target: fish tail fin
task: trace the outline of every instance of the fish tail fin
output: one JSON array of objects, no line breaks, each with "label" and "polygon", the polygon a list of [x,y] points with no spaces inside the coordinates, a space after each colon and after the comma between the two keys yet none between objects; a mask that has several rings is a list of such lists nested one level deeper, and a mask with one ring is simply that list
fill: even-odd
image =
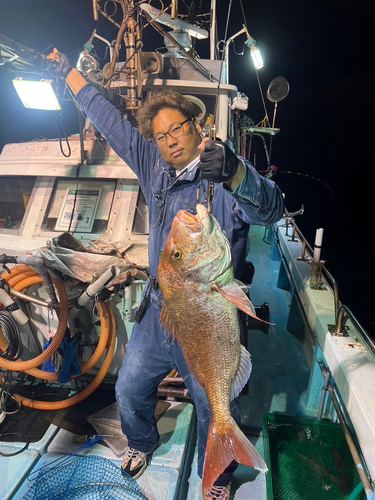
[{"label": "fish tail fin", "polygon": [[260,454],[246,437],[232,418],[232,422],[221,429],[211,421],[207,444],[202,483],[202,490],[204,499],[206,493],[210,490],[218,478],[233,461],[250,466],[262,472],[268,472],[267,466]]}]

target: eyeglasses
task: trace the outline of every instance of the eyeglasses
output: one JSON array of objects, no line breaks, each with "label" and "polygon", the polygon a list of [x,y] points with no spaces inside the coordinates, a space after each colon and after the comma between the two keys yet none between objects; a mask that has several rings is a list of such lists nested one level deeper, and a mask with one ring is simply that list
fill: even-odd
[{"label": "eyeglasses", "polygon": [[191,119],[186,119],[184,122],[180,123],[175,123],[171,126],[166,134],[157,134],[153,139],[154,144],[158,147],[160,147],[164,146],[167,142],[167,137],[168,135],[173,138],[177,138],[184,134],[184,127],[183,129],[184,124],[191,121]]}]

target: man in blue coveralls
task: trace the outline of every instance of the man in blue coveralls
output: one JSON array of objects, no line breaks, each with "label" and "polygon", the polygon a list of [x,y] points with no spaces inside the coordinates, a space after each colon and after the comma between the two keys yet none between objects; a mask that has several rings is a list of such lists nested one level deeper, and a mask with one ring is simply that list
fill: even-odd
[{"label": "man in blue coveralls", "polygon": [[[236,279],[240,279],[245,269],[246,243],[250,224],[269,225],[279,220],[283,216],[284,204],[282,195],[275,183],[259,175],[248,161],[237,157],[226,144],[208,140],[202,147],[201,130],[195,119],[193,104],[177,92],[162,92],[151,97],[138,112],[138,121],[142,134],[126,120],[118,110],[89,85],[77,69],[71,68],[68,58],[55,50],[48,58],[56,62],[51,71],[56,76],[65,79],[75,96],[75,101],[115,151],[137,175],[149,209],[149,264],[151,276],[126,352],[126,356],[116,384],[116,396],[120,410],[122,430],[128,439],[128,447],[122,461],[122,469],[136,479],[142,474],[147,464],[147,455],[156,448],[159,438],[154,414],[157,401],[157,387],[173,368],[179,372],[195,404],[197,415],[198,447],[198,475],[202,477],[204,458],[211,412],[204,391],[190,373],[179,345],[160,325],[162,298],[156,280],[158,263],[173,220],[179,210],[196,211],[198,185],[202,181],[215,183],[215,195],[212,212],[230,241]],[[218,479],[205,499],[229,500],[230,482],[237,465],[234,461]],[[231,401],[232,416],[239,424],[240,418],[237,402]]]}]

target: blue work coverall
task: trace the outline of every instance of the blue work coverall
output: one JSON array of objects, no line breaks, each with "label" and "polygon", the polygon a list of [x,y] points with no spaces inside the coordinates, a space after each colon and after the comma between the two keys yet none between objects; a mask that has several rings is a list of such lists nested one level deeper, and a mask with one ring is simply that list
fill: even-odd
[{"label": "blue work coverall", "polygon": [[[148,453],[155,448],[159,439],[154,413],[157,400],[157,386],[174,368],[179,372],[195,404],[197,413],[198,449],[198,475],[202,476],[204,457],[210,419],[210,410],[204,391],[191,374],[185,362],[180,346],[160,325],[160,315],[162,300],[160,289],[151,289],[145,311],[140,323],[135,325],[126,350],[126,356],[116,384],[116,396],[120,409],[122,430],[128,438],[129,447]],[[201,179],[198,165],[176,179],[175,170],[166,163],[153,143],[146,139],[122,116],[121,112],[114,107],[93,88],[87,84],[76,96],[76,102],[106,139],[113,149],[137,175],[149,209],[149,266],[152,277],[157,277],[157,268],[163,248],[174,218],[179,210],[187,210],[196,213],[197,191]],[[234,269],[236,278],[240,279],[245,267],[247,238],[250,224],[269,225],[279,220],[283,216],[284,204],[282,195],[275,183],[259,175],[248,161],[243,160],[246,170],[245,177],[233,193],[222,184],[216,184],[212,212],[226,234],[231,244]],[[216,484],[227,485],[234,468],[221,476]],[[232,415],[239,422],[239,412],[236,403],[232,401]]]}]

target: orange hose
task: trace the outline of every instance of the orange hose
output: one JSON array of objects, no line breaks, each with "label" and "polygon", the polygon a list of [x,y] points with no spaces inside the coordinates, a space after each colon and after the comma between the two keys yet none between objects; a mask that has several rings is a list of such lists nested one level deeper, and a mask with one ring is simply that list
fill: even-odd
[{"label": "orange hose", "polygon": [[48,402],[31,400],[15,393],[14,397],[24,406],[41,410],[58,410],[70,407],[82,401],[94,392],[101,383],[105,377],[111,364],[114,355],[116,342],[115,323],[113,312],[109,304],[106,302],[104,303],[98,303],[98,308],[101,320],[101,325],[102,329],[109,331],[109,343],[106,356],[98,373],[93,380],[90,385],[81,392],[72,397],[62,401],[52,402]]},{"label": "orange hose", "polygon": [[[57,290],[59,298],[60,310],[59,323],[55,334],[50,345],[43,353],[31,360],[25,361],[20,360],[14,361],[10,361],[0,357],[0,368],[11,371],[24,371],[41,365],[52,357],[59,347],[64,337],[67,326],[68,318],[68,297],[64,286],[61,281],[51,278],[52,282]],[[33,284],[39,283],[43,281],[40,276],[36,276],[27,278],[17,284],[14,288],[15,290],[19,291]]]},{"label": "orange hose", "polygon": [[26,273],[19,274],[10,278],[7,280],[10,287],[14,288],[16,284],[24,279],[24,278],[32,276],[40,276],[39,274],[31,270],[29,271],[24,272]]},{"label": "orange hose", "polygon": [[[107,345],[109,336],[110,333],[108,329],[102,327],[98,344],[94,352],[88,361],[83,364],[80,368],[81,372],[80,375],[73,376],[72,378],[76,378],[88,372],[99,360],[103,354]],[[43,380],[54,381],[58,379],[59,374],[51,372],[44,371],[36,368],[33,368],[29,370],[23,370],[28,374],[32,376]]]},{"label": "orange hose", "polygon": [[32,271],[32,270],[28,265],[22,264],[20,265],[14,266],[14,267],[10,269],[10,273],[9,273],[6,271],[1,274],[1,276],[2,278],[7,280],[7,281],[14,276],[21,274],[25,272]]},{"label": "orange hose", "polygon": [[[64,401],[51,403],[30,400],[19,395],[15,395],[16,399],[22,404],[29,407],[50,410],[70,407],[83,400],[95,391],[105,377],[107,373],[113,358],[116,343],[115,322],[112,310],[108,303],[99,303],[98,307],[101,319],[102,329],[98,345],[92,357],[85,363],[81,366],[81,374],[85,373],[93,367],[98,361],[102,355],[108,343],[109,343],[106,356],[98,373],[92,382],[85,390],[73,397]],[[59,346],[65,334],[65,328],[60,341],[54,350],[50,350],[59,332],[59,328],[62,323],[61,313],[64,312],[64,306],[66,301],[66,313],[68,308],[66,293],[65,289],[61,283],[57,280],[51,279],[57,289],[60,301],[60,316],[58,329],[49,347],[41,356],[27,362],[23,362],[19,360],[15,362],[10,362],[16,364],[15,370],[21,370],[34,376],[40,378],[50,379],[55,380],[58,378],[58,374],[53,374],[36,369],[36,365],[29,369],[22,369],[22,365],[32,363],[38,359],[41,365],[44,361],[40,361],[44,356],[48,359],[54,354]],[[3,278],[12,280],[14,286],[10,285],[18,292],[34,284],[42,283],[43,279],[26,265],[20,265],[12,268],[10,273],[6,272],[1,274]],[[19,279],[12,279],[20,275],[24,275]],[[62,290],[59,289],[61,284]]]},{"label": "orange hose", "polygon": [[27,277],[18,282],[14,287],[13,287],[15,291],[20,291],[24,290],[24,289],[36,284],[41,284],[43,283],[43,279],[40,275],[36,275],[36,276]]}]

